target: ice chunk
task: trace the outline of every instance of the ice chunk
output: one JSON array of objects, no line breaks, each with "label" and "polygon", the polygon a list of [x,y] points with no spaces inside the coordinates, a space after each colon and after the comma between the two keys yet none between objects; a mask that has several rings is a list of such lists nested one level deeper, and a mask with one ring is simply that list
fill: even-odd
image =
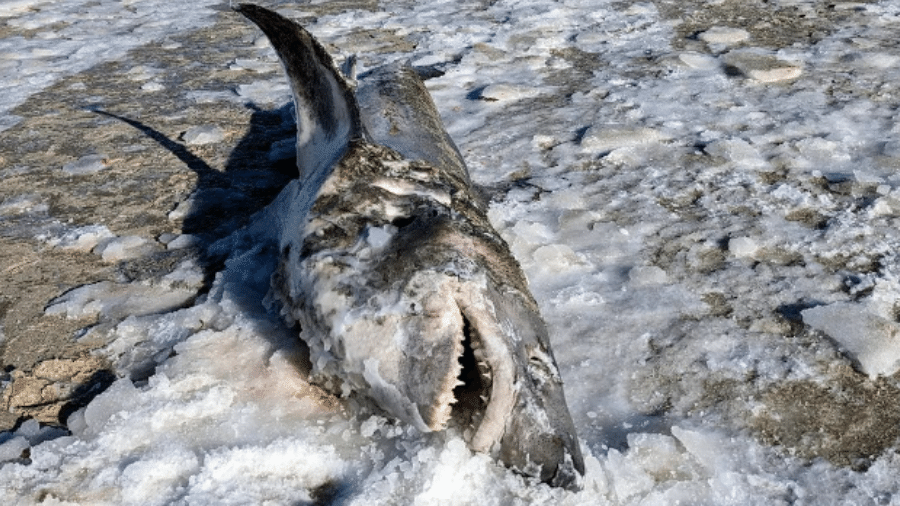
[{"label": "ice chunk", "polygon": [[536,95],[541,91],[537,88],[508,84],[492,84],[483,89],[481,95],[483,99],[495,101],[503,101],[518,100],[531,97]]},{"label": "ice chunk", "polygon": [[131,409],[138,403],[137,399],[139,392],[128,378],[116,380],[106,391],[94,398],[84,411],[84,420],[88,429],[96,433],[100,431],[110,418],[117,413]]},{"label": "ice chunk", "polygon": [[748,77],[762,83],[774,83],[794,79],[802,75],[802,69],[798,64],[781,60],[765,52],[755,49],[750,49],[739,51],[733,51],[722,57],[726,62]]},{"label": "ice chunk", "polygon": [[859,304],[846,302],[814,307],[801,312],[804,323],[815,329],[822,331],[836,341],[850,357],[858,363],[863,372],[873,379],[879,375],[889,376],[900,370],[900,326],[894,322],[868,312]]},{"label": "ice chunk", "polygon": [[166,245],[167,249],[171,250],[184,248],[189,247],[196,245],[200,243],[200,239],[196,236],[191,234],[182,234],[169,241]]},{"label": "ice chunk", "polygon": [[549,244],[537,248],[534,253],[534,259],[542,269],[548,272],[554,272],[558,273],[565,272],[576,267],[584,266],[587,264],[568,245],[562,244]]},{"label": "ice chunk", "polygon": [[719,26],[715,26],[699,34],[699,38],[705,42],[712,45],[726,45],[724,46],[734,45],[749,39],[750,35],[746,30],[738,28]]},{"label": "ice chunk", "polygon": [[709,470],[714,470],[727,467],[724,465],[729,461],[730,457],[721,438],[717,434],[687,429],[677,426],[673,426],[671,430],[672,434],[701,465]]},{"label": "ice chunk", "polygon": [[203,125],[190,128],[182,134],[181,138],[187,145],[199,145],[210,144],[222,141],[225,135],[222,129],[214,125]]},{"label": "ice chunk", "polygon": [[286,82],[281,77],[265,81],[258,81],[248,84],[238,85],[237,92],[240,97],[245,100],[260,104],[287,103],[290,99],[290,89]]},{"label": "ice chunk", "polygon": [[656,266],[639,266],[631,269],[628,274],[630,283],[634,286],[638,287],[645,286],[651,286],[665,284],[667,280],[667,275],[664,270]]},{"label": "ice chunk", "polygon": [[49,208],[44,198],[39,195],[33,194],[27,194],[5,199],[0,205],[0,215],[32,213],[37,213],[46,212]]},{"label": "ice chunk", "polygon": [[58,427],[48,426],[41,426],[37,419],[29,419],[20,426],[16,433],[17,435],[25,438],[30,445],[37,445],[44,441],[64,436],[68,434],[66,430]]},{"label": "ice chunk", "polygon": [[126,75],[131,79],[137,81],[146,81],[158,75],[162,72],[160,69],[143,65],[139,65],[127,70]]},{"label": "ice chunk", "polygon": [[115,237],[112,233],[106,226],[100,225],[90,225],[70,230],[60,237],[51,239],[48,241],[50,245],[61,249],[84,252],[90,252],[101,240]]},{"label": "ice chunk", "polygon": [[752,258],[758,250],[758,246],[752,238],[748,237],[736,237],[730,239],[728,245],[729,251],[738,258]]},{"label": "ice chunk", "polygon": [[179,308],[196,296],[196,292],[202,282],[202,274],[185,266],[177,270],[156,284],[142,283],[119,284],[107,281],[82,286],[69,291],[52,301],[45,310],[46,315],[65,315],[70,320],[99,314],[103,318],[118,320],[130,315],[135,316],[150,314]]},{"label": "ice chunk", "polygon": [[745,140],[741,139],[721,139],[713,142],[706,146],[705,151],[709,154],[715,156],[720,156],[729,160],[742,167],[757,168],[763,168],[768,165],[756,147],[755,147]]},{"label": "ice chunk", "polygon": [[152,92],[160,91],[166,88],[161,82],[155,81],[150,81],[142,85],[141,88],[143,91]]},{"label": "ice chunk", "polygon": [[16,436],[0,444],[0,463],[21,458],[24,451],[28,449],[30,446],[26,438],[21,436]]},{"label": "ice chunk", "polygon": [[715,57],[705,54],[690,52],[679,54],[679,59],[686,65],[692,68],[700,70],[712,70],[720,67],[720,63]]},{"label": "ice chunk", "polygon": [[167,218],[171,221],[176,221],[184,218],[193,212],[196,204],[196,196],[192,195],[190,198],[178,203],[174,209],[168,213]]},{"label": "ice chunk", "polygon": [[585,133],[581,141],[581,145],[585,150],[602,153],[609,152],[619,148],[636,146],[668,140],[669,136],[657,130],[650,128],[634,128],[606,125],[592,125]]},{"label": "ice chunk", "polygon": [[278,61],[273,61],[257,59],[245,59],[237,58],[229,68],[232,70],[247,70],[259,73],[264,73],[277,71],[279,67]]},{"label": "ice chunk", "polygon": [[794,66],[785,66],[766,69],[752,69],[747,72],[748,76],[759,82],[768,83],[772,83],[790,80],[798,78],[802,73],[801,68]]},{"label": "ice chunk", "polygon": [[93,251],[96,254],[100,255],[105,262],[115,262],[123,260],[141,257],[153,252],[158,248],[155,242],[139,236],[125,236],[107,239],[99,242]]},{"label": "ice chunk", "polygon": [[98,154],[83,156],[77,160],[64,165],[62,168],[63,172],[70,175],[86,175],[93,174],[108,168],[108,160],[104,155]]}]

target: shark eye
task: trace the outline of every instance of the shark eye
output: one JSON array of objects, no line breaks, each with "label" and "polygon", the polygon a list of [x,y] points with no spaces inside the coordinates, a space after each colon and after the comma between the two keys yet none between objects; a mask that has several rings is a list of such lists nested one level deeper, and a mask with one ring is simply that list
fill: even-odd
[{"label": "shark eye", "polygon": [[398,228],[403,228],[409,225],[414,221],[415,221],[415,217],[398,217],[393,219],[391,223]]},{"label": "shark eye", "polygon": [[536,350],[529,354],[529,369],[535,376],[543,381],[548,381],[554,378],[555,376],[553,369],[547,359],[546,355],[537,350]]}]

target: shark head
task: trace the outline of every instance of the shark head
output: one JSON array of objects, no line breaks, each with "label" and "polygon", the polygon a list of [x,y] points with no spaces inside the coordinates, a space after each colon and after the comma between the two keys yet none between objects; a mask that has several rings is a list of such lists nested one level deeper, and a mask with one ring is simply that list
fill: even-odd
[{"label": "shark head", "polygon": [[362,78],[358,88],[345,79],[320,44],[305,29],[271,11],[249,4],[235,8],[263,29],[280,57],[292,86],[298,125],[297,156],[300,179],[287,186],[272,207],[279,208],[282,256],[272,282],[272,298],[289,321],[301,323],[301,336],[311,349],[312,380],[343,393],[350,391],[368,396],[387,413],[426,431],[457,429],[473,451],[489,453],[515,471],[561,488],[580,489],[584,464],[545,324],[518,263],[486,217],[486,207],[473,187],[461,155],[446,131],[422,81],[411,68],[393,65],[370,71],[368,84]]}]

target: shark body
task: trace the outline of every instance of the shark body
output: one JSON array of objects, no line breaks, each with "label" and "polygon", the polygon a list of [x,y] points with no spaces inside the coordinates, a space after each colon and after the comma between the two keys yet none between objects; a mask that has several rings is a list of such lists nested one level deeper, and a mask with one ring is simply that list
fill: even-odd
[{"label": "shark body", "polygon": [[274,204],[284,209],[280,224],[280,261],[272,280],[270,296],[288,322],[300,324],[300,337],[309,345],[313,381],[341,395],[356,392],[372,398],[386,413],[428,432],[458,426],[471,450],[489,453],[518,472],[562,488],[580,489],[584,464],[545,325],[522,270],[507,245],[487,220],[486,206],[472,186],[464,160],[446,131],[424,84],[412,68],[391,64],[361,76],[358,85],[342,74],[324,48],[301,26],[267,9],[245,3],[234,8],[264,31],[281,59],[292,88],[297,118],[297,160],[300,177],[284,189]]}]

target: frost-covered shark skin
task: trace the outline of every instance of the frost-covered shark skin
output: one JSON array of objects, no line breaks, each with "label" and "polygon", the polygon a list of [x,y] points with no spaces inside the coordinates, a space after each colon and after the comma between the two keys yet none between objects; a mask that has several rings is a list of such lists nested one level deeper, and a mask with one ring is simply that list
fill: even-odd
[{"label": "frost-covered shark skin", "polygon": [[546,328],[520,267],[487,219],[485,206],[473,190],[463,159],[443,128],[441,120],[420,78],[408,67],[388,66],[364,75],[358,92],[336,69],[326,51],[301,26],[254,4],[236,7],[265,32],[281,58],[293,90],[298,122],[297,156],[300,178],[286,187],[273,205],[280,229],[281,258],[269,293],[289,322],[300,322],[301,336],[310,347],[314,381],[343,395],[353,391],[369,396],[386,412],[427,432],[457,425],[472,450],[492,453],[509,467],[555,486],[579,489],[584,465]]}]

